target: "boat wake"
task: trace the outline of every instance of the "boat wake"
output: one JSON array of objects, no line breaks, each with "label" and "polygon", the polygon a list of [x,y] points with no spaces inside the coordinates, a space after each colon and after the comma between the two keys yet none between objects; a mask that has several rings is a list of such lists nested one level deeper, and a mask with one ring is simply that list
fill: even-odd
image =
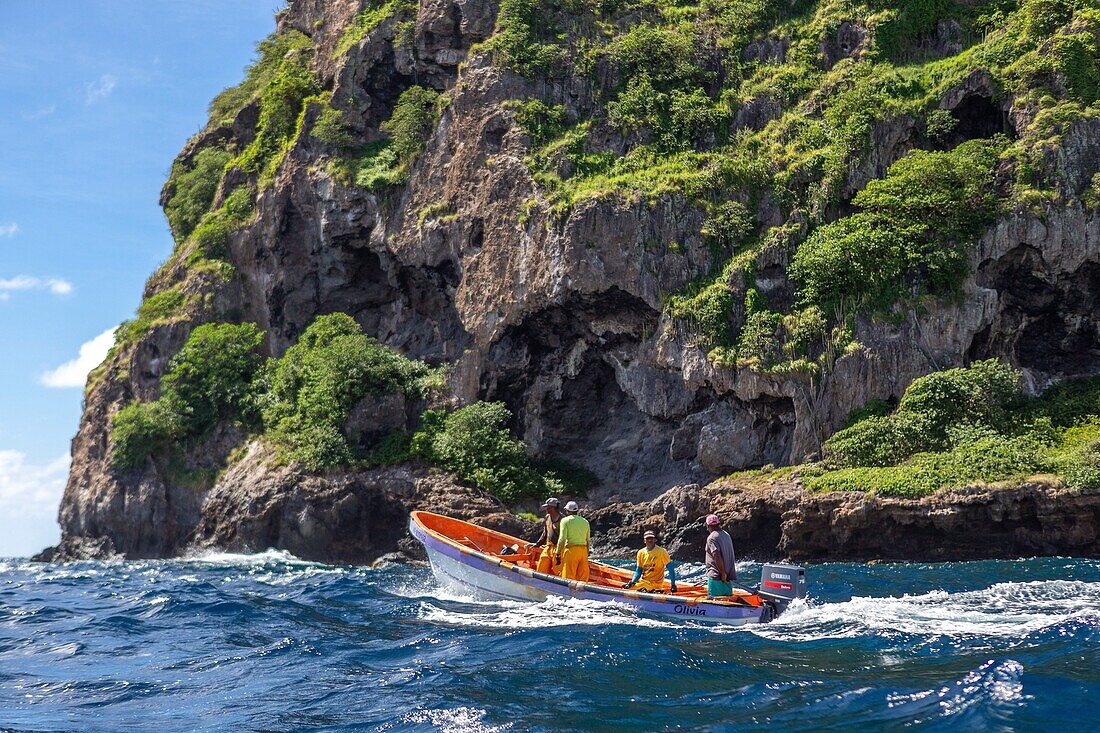
[{"label": "boat wake", "polygon": [[[428,600],[423,601],[417,617],[427,622],[449,626],[499,630],[515,630],[538,629],[563,626],[579,626],[625,625],[649,628],[677,628],[686,625],[639,614],[634,608],[621,604],[551,596],[541,602],[505,601],[482,601],[450,595],[449,599],[460,603],[438,604]],[[479,608],[463,608],[467,603]]]},{"label": "boat wake", "polygon": [[1063,580],[998,583],[984,589],[955,593],[939,590],[919,595],[894,597],[856,597],[844,602],[793,604],[784,615],[771,624],[752,628],[753,632],[771,638],[793,641],[813,641],[832,638],[848,638],[867,635],[897,634],[924,637],[945,636],[955,638],[1021,637],[1066,623],[1100,625],[1100,583]]},{"label": "boat wake", "polygon": [[795,601],[780,618],[770,624],[729,627],[688,620],[667,620],[650,617],[622,604],[551,597],[541,602],[499,600],[489,601],[441,586],[405,588],[401,595],[421,602],[417,616],[428,622],[457,627],[508,630],[533,629],[569,625],[625,625],[655,628],[696,628],[719,634],[749,632],[773,641],[808,642],[830,639],[891,636],[964,639],[1019,638],[1065,624],[1078,624],[1100,628],[1100,583],[1062,580],[998,583],[984,589],[954,593],[938,590],[923,594],[894,597],[857,597],[841,602]]}]

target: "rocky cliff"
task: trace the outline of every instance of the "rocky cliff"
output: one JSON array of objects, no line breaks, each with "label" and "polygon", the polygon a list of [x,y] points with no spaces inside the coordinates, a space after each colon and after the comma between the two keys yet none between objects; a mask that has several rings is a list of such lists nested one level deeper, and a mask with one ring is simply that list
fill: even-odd
[{"label": "rocky cliff", "polygon": [[[523,0],[291,0],[245,83],[214,100],[210,123],[180,153],[162,199],[179,243],[172,257],[148,282],[143,307],[90,383],[60,516],[64,554],[174,555],[196,545],[256,549],[271,545],[329,561],[364,561],[398,547],[408,508],[430,507],[517,527],[501,503],[418,465],[315,473],[282,462],[240,422],[225,419],[172,454],[123,469],[112,463],[111,420],[127,403],[156,399],[172,359],[200,323],[249,321],[262,329],[264,354],[280,357],[319,314],[347,312],[371,337],[413,359],[444,366],[451,404],[501,400],[514,415],[511,429],[535,456],[583,467],[598,479],[588,496],[612,552],[634,544],[614,526],[640,527],[653,515],[673,534],[710,509],[724,508],[752,531],[741,534],[757,554],[805,559],[888,556],[942,558],[1056,552],[1096,554],[1096,499],[1041,487],[1021,488],[1008,499],[955,494],[909,502],[854,495],[812,495],[793,485],[740,494],[721,481],[699,490],[669,488],[711,482],[733,471],[812,460],[852,410],[878,398],[894,405],[915,377],[993,356],[1022,368],[1032,391],[1062,379],[1100,373],[1100,117],[1095,66],[1100,20],[1086,2],[896,2],[536,3]],[[835,227],[871,215],[873,182],[904,179],[892,165],[926,150],[933,171],[958,161],[974,142],[988,143],[994,157],[977,185],[989,211],[951,229],[904,230],[905,256],[892,249],[840,253],[866,282],[898,269],[879,290],[814,296],[813,271],[829,268],[807,258]],[[933,219],[972,205],[968,180],[915,218]],[[427,119],[408,147],[407,91],[423,92]],[[369,419],[388,426],[396,413],[376,404]],[[811,315],[823,320],[817,332],[798,340]]]}]

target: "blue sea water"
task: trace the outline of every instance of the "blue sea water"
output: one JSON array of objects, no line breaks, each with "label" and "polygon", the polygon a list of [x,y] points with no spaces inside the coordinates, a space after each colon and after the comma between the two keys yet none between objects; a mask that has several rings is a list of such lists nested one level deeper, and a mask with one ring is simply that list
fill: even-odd
[{"label": "blue sea water", "polygon": [[[887,565],[830,564],[810,567],[811,598],[771,624],[746,630],[658,620],[613,605],[557,600],[535,603],[481,601],[439,588],[427,566],[335,567],[303,562],[271,551],[255,556],[215,555],[189,560],[41,565],[18,560],[0,561],[0,729],[7,731],[542,731],[973,730],[1087,731],[1100,729],[1100,562],[1074,559]],[[759,573],[759,565],[739,565],[742,578]]]}]

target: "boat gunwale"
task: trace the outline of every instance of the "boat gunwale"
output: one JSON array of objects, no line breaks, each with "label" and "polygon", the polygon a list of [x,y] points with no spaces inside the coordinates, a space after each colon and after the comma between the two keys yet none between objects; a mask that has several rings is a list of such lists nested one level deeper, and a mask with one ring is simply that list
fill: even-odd
[{"label": "boat gunwale", "polygon": [[[760,610],[762,606],[720,600],[712,598],[697,598],[660,593],[643,593],[639,591],[625,590],[579,581],[573,581],[520,566],[502,558],[467,547],[458,541],[427,526],[420,520],[419,515],[432,516],[473,525],[469,522],[422,510],[416,510],[410,513],[410,518],[420,530],[459,552],[520,575],[574,590],[651,602],[680,604],[694,606],[718,606],[724,608],[734,608]],[[478,528],[522,542],[523,540],[501,532],[482,527]],[[589,561],[610,568],[614,567],[596,561]]]}]

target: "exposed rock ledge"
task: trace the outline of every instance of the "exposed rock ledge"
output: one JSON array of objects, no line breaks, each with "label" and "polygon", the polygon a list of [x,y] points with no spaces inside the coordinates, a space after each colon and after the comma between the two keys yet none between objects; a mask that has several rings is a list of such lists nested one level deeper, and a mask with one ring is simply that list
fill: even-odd
[{"label": "exposed rock ledge", "polygon": [[[1070,491],[1038,482],[1006,488],[974,487],[917,499],[888,498],[852,492],[810,494],[794,478],[748,486],[721,481],[702,487],[694,484],[672,488],[650,502],[625,502],[583,507],[593,526],[595,556],[631,557],[647,528],[660,532],[664,546],[678,559],[695,560],[702,556],[703,531],[699,520],[711,511],[722,515],[742,557],[806,561],[877,560],[946,561],[1049,555],[1100,556],[1100,490]],[[421,507],[532,539],[537,526],[508,512],[497,500],[426,468],[405,466],[314,476],[274,462],[262,446],[254,443],[246,456],[225,473],[203,503],[199,520],[185,541],[168,553],[181,555],[212,549],[245,552],[279,548],[305,559],[334,563],[368,563],[397,550],[410,557],[423,557],[419,547],[407,533],[407,512]],[[110,539],[72,537],[39,555],[37,559],[60,561],[118,556]]]},{"label": "exposed rock ledge", "polygon": [[677,559],[701,558],[704,532],[698,520],[710,510],[722,516],[741,556],[762,559],[787,558],[798,562],[887,560],[944,561],[1007,558],[1044,555],[1100,556],[1100,490],[1072,491],[1034,482],[1008,488],[977,487],[945,492],[918,499],[880,497],[859,492],[810,493],[793,480],[750,489],[719,482],[704,487],[690,486],[674,488],[649,503],[610,505],[592,513],[597,554],[609,556],[624,555],[640,544],[641,533],[648,528],[662,532],[664,545]]}]

